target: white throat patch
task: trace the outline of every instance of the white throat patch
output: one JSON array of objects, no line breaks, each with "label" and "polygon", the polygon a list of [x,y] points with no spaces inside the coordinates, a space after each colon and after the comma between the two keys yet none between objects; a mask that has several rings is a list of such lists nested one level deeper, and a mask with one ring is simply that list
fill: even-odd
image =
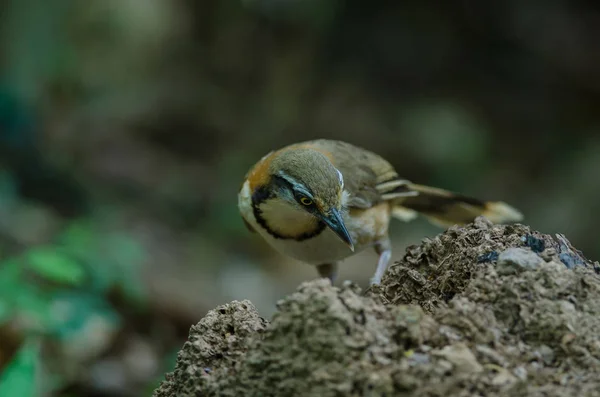
[{"label": "white throat patch", "polygon": [[259,206],[262,216],[270,229],[280,234],[288,236],[298,236],[307,233],[313,232],[318,226],[318,219],[304,210],[295,208],[285,201],[275,198],[266,201]]}]

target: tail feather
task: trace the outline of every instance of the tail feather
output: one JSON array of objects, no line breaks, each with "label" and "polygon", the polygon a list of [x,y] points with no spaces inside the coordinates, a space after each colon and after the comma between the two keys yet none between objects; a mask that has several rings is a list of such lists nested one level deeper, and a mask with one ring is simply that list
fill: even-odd
[{"label": "tail feather", "polygon": [[393,216],[404,221],[412,220],[418,212],[433,223],[446,227],[458,224],[464,224],[472,222],[477,216],[483,216],[495,223],[508,223],[521,221],[523,216],[518,210],[503,202],[488,202],[451,192],[446,190],[419,185],[411,184],[410,189],[418,193],[416,196],[401,197],[394,200]]}]

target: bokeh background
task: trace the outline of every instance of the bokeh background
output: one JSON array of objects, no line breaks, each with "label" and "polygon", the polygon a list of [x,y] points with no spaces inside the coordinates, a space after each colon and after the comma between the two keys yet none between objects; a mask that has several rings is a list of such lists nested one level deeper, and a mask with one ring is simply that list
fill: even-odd
[{"label": "bokeh background", "polygon": [[[29,396],[37,390],[48,396],[146,396],[171,367],[190,327],[214,306],[236,299],[250,299],[267,318],[274,311],[276,301],[316,274],[314,269],[281,257],[245,228],[237,212],[237,192],[247,169],[268,151],[296,141],[322,137],[345,140],[383,154],[408,179],[490,199],[504,200],[524,211],[527,223],[546,233],[562,232],[591,259],[600,258],[596,224],[600,206],[600,7],[593,1],[552,0],[543,2],[520,0],[497,2],[422,0],[397,1],[321,0],[0,0],[0,396]],[[420,219],[410,224],[393,223],[394,257],[401,257],[405,247],[441,231]],[[366,251],[345,263],[340,276],[366,285],[375,268],[376,255]]]}]

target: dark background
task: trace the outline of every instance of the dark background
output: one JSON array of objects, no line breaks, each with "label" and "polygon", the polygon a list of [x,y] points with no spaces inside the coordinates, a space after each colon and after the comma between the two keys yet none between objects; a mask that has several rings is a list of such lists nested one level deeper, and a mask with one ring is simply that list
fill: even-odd
[{"label": "dark background", "polygon": [[[273,313],[275,302],[305,280],[316,277],[315,269],[281,257],[245,229],[237,211],[237,193],[247,169],[268,151],[296,141],[322,137],[345,140],[383,154],[408,179],[484,198],[507,201],[522,211],[531,227],[547,233],[562,232],[592,260],[600,257],[595,220],[600,208],[600,9],[594,1],[482,1],[202,0],[90,0],[84,1],[0,0],[0,390],[8,384],[23,397],[32,383],[56,396],[147,396],[173,363],[190,327],[214,306],[235,299],[250,299],[266,317]],[[399,259],[405,247],[441,231],[421,220],[409,224],[393,223],[394,257]],[[344,263],[340,277],[365,285],[375,268],[376,256],[367,251]],[[42,375],[31,381],[35,364]]]}]

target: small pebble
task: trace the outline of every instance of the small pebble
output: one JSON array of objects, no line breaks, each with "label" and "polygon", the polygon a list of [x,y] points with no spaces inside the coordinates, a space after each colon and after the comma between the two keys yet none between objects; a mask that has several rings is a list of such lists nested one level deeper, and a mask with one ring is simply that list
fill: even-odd
[{"label": "small pebble", "polygon": [[472,351],[463,343],[456,343],[456,344],[447,346],[440,350],[435,352],[435,355],[442,357],[453,365],[457,373],[476,373],[484,371],[482,366],[480,365]]},{"label": "small pebble", "polygon": [[488,360],[496,365],[503,366],[508,365],[505,359],[502,355],[492,348],[488,346],[484,345],[477,345],[474,349]]},{"label": "small pebble", "polygon": [[572,269],[577,266],[586,266],[586,263],[579,257],[573,254],[569,253],[560,253],[559,257],[561,261],[568,269]]},{"label": "small pebble", "polygon": [[522,366],[517,366],[513,371],[514,375],[518,378],[523,381],[527,380],[528,373],[527,372],[526,368]]},{"label": "small pebble", "polygon": [[503,368],[500,368],[499,372],[492,379],[491,383],[496,386],[503,386],[508,385],[513,383],[517,380],[515,376],[513,375],[507,370]]},{"label": "small pebble", "polygon": [[421,353],[414,353],[408,360],[411,365],[422,365],[429,364],[430,360],[430,359],[429,355]]},{"label": "small pebble", "polygon": [[486,263],[493,262],[497,261],[499,256],[498,252],[494,251],[490,251],[492,252],[489,252],[479,256],[477,260],[478,263]]},{"label": "small pebble", "polygon": [[540,345],[537,352],[543,361],[545,365],[551,365],[553,362],[555,358],[555,354],[553,350],[553,349],[546,345]]},{"label": "small pebble", "polygon": [[514,273],[516,271],[521,271],[534,270],[544,263],[543,259],[535,253],[529,250],[522,248],[510,248],[500,253],[498,260],[498,266],[499,272],[506,274]]},{"label": "small pebble", "polygon": [[528,234],[528,235],[523,236],[522,239],[526,246],[530,248],[533,252],[538,253],[542,253],[545,249],[545,243],[544,241],[533,236]]}]

